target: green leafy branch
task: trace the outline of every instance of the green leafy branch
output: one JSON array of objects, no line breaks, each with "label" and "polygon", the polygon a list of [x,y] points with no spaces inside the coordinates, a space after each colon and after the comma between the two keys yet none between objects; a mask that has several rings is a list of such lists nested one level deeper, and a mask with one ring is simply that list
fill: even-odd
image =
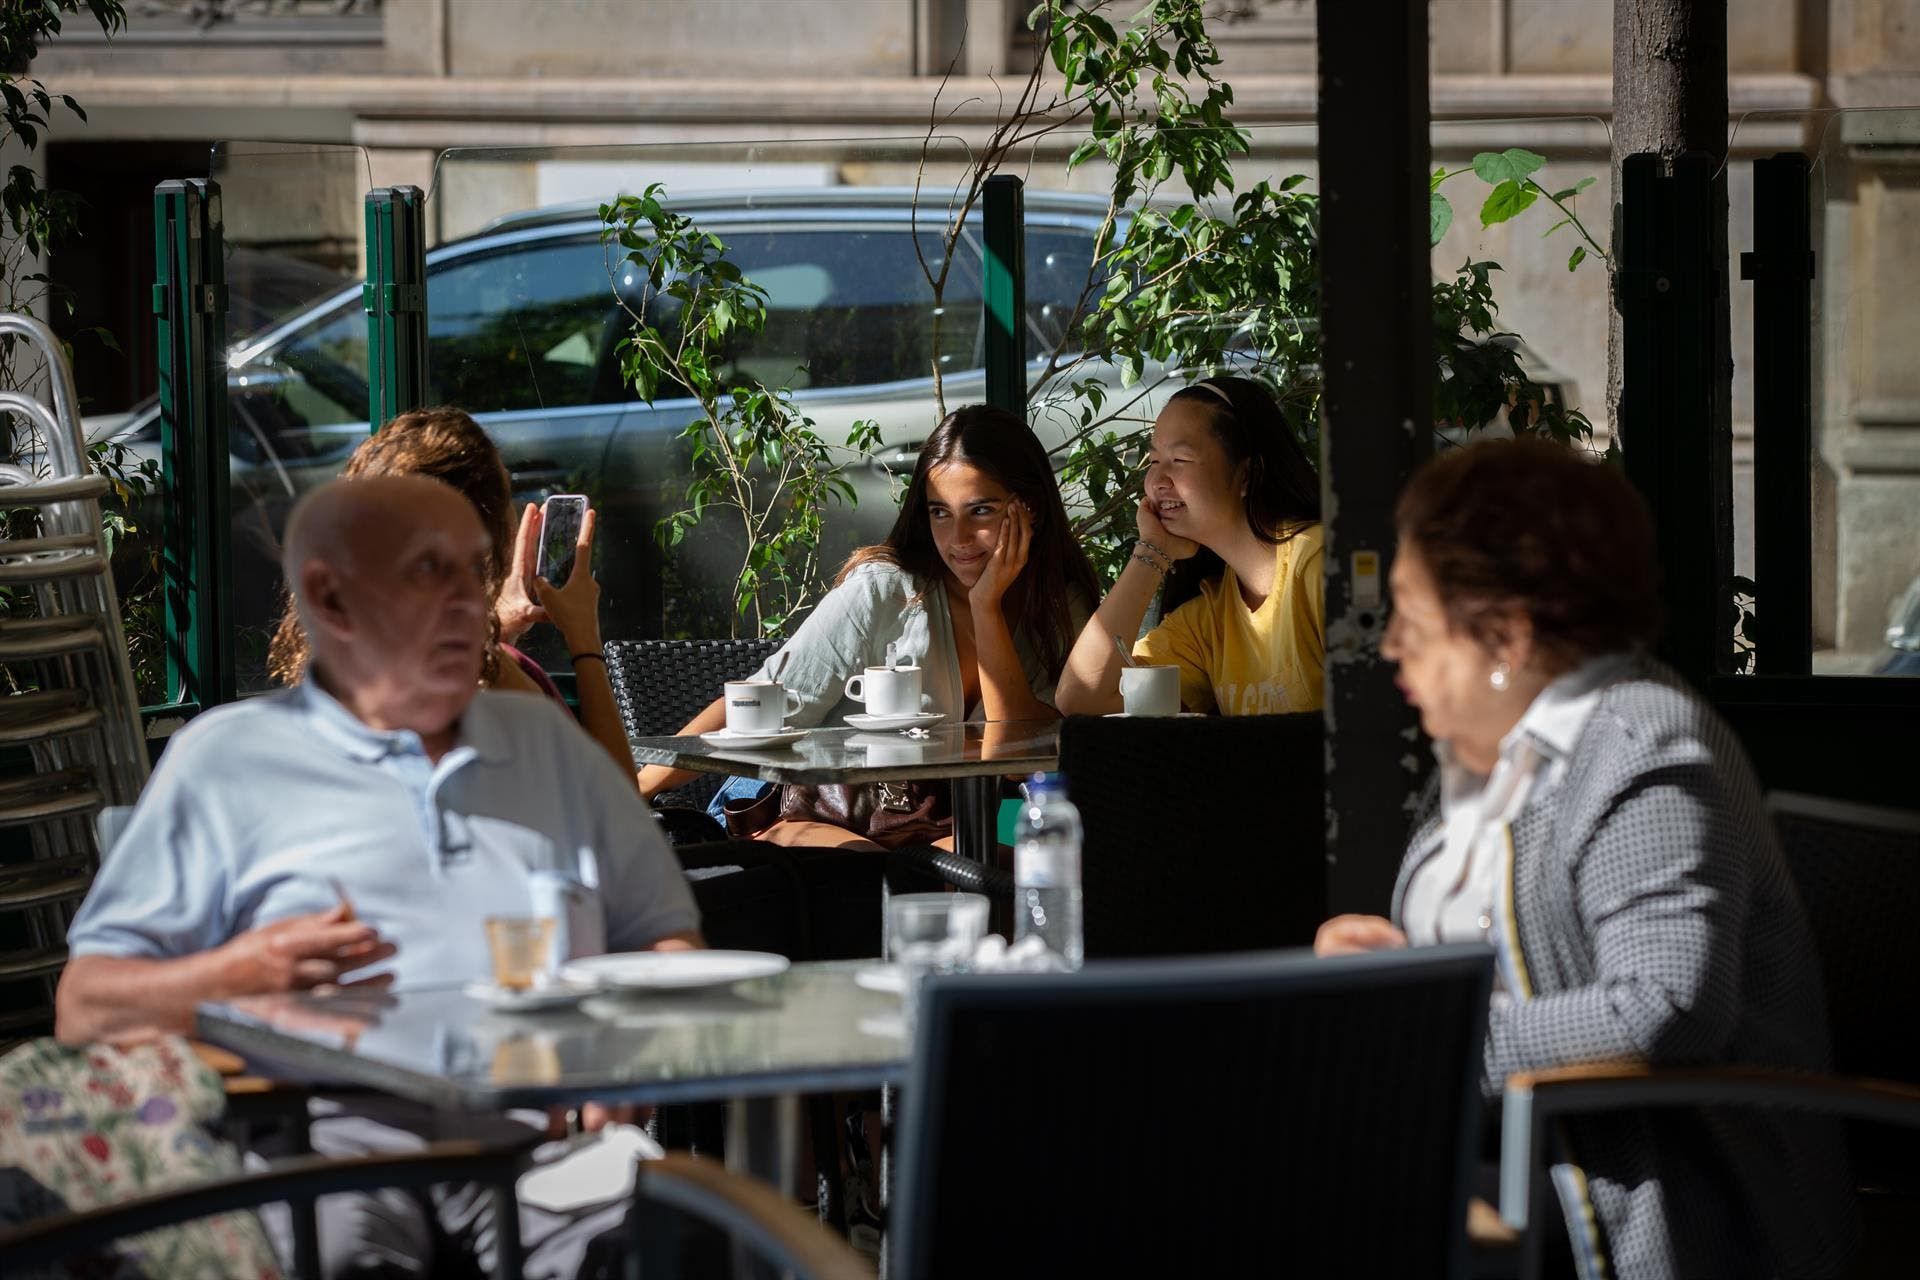
[{"label": "green leafy branch", "polygon": [[1470,171],[1492,187],[1482,205],[1479,217],[1484,228],[1508,221],[1544,198],[1560,212],[1561,218],[1542,233],[1543,238],[1570,225],[1583,243],[1575,247],[1568,260],[1568,271],[1574,270],[1591,254],[1604,261],[1609,255],[1571,206],[1573,201],[1596,180],[1590,175],[1559,191],[1550,191],[1532,177],[1546,165],[1546,157],[1521,148],[1477,153],[1467,167],[1453,170],[1438,167],[1430,177],[1430,243],[1437,246],[1454,220],[1453,206],[1439,188],[1450,179]]},{"label": "green leafy branch", "polygon": [[[735,623],[750,619],[757,633],[778,633],[809,603],[821,582],[820,552],[825,508],[835,502],[850,506],[857,500],[836,447],[820,436],[813,420],[794,407],[790,387],[768,388],[753,380],[728,376],[729,348],[765,327],[768,295],[727,258],[726,244],[665,204],[663,185],[655,183],[639,195],[625,195],[600,208],[603,243],[616,243],[641,281],[637,298],[614,290],[632,325],[617,347],[623,376],[649,405],[663,394],[691,396],[699,411],[680,433],[693,472],[683,505],[659,521],[654,532],[663,547],[680,547],[711,510],[732,511],[743,543],[734,586]],[[879,441],[876,423],[855,422],[843,447],[864,454]]]}]

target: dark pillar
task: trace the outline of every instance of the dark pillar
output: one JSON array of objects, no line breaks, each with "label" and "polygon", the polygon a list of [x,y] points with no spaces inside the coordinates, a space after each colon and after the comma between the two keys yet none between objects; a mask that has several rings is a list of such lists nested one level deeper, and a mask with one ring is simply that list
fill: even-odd
[{"label": "dark pillar", "polygon": [[1322,301],[1322,478],[1326,528],[1328,910],[1384,913],[1407,833],[1409,809],[1430,758],[1379,648],[1386,621],[1386,584],[1393,543],[1392,507],[1402,483],[1431,449],[1432,358],[1428,224],[1428,7],[1425,0],[1356,5],[1352,0],[1318,0]]}]

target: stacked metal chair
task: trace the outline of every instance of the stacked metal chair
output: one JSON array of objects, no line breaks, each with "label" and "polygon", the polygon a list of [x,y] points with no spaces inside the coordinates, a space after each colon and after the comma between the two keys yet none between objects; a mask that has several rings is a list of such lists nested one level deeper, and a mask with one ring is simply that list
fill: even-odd
[{"label": "stacked metal chair", "polygon": [[25,345],[43,359],[52,393],[52,407],[18,392],[0,391],[0,412],[35,431],[45,443],[45,475],[12,465],[0,466],[0,510],[31,509],[38,513],[31,536],[0,539],[0,583],[29,588],[37,607],[34,617],[0,619],[0,665],[8,674],[0,704],[0,1046],[44,1032],[51,1024],[53,992],[66,957],[65,930],[100,861],[94,819],[103,807],[133,805],[148,774],[148,758],[108,554],[102,538],[99,500],[110,491],[107,479],[90,473],[72,376],[61,347],[48,327],[26,316],[0,314],[0,338]]}]

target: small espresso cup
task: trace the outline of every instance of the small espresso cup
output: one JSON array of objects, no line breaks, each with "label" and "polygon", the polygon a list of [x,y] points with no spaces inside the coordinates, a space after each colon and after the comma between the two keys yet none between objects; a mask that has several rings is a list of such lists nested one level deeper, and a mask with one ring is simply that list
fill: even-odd
[{"label": "small espresso cup", "polygon": [[887,716],[916,714],[921,710],[922,672],[913,658],[907,658],[902,665],[870,667],[848,679],[845,686],[845,696],[851,700],[864,703],[868,714]]},{"label": "small espresso cup", "polygon": [[787,717],[797,712],[802,704],[798,694],[787,691],[778,681],[745,681],[726,682],[724,689],[726,727],[730,733],[774,733],[781,730]]},{"label": "small espresso cup", "polygon": [[1172,665],[1123,667],[1120,673],[1120,690],[1126,715],[1134,716],[1172,716],[1180,712],[1180,668]]}]

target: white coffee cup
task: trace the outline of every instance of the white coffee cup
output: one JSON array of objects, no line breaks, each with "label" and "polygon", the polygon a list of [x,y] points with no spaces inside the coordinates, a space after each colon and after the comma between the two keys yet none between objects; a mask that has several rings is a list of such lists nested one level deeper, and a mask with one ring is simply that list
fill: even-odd
[{"label": "white coffee cup", "polygon": [[799,710],[803,703],[797,694],[787,691],[778,681],[728,681],[724,687],[724,696],[727,730],[736,733],[776,733],[783,728],[786,718]]},{"label": "white coffee cup", "polygon": [[1180,667],[1172,665],[1122,667],[1120,674],[1120,691],[1126,713],[1131,716],[1173,716],[1180,712]]},{"label": "white coffee cup", "polygon": [[921,671],[915,658],[910,656],[891,666],[870,666],[847,680],[844,691],[847,698],[864,704],[868,714],[886,716],[915,714],[921,711]]}]

